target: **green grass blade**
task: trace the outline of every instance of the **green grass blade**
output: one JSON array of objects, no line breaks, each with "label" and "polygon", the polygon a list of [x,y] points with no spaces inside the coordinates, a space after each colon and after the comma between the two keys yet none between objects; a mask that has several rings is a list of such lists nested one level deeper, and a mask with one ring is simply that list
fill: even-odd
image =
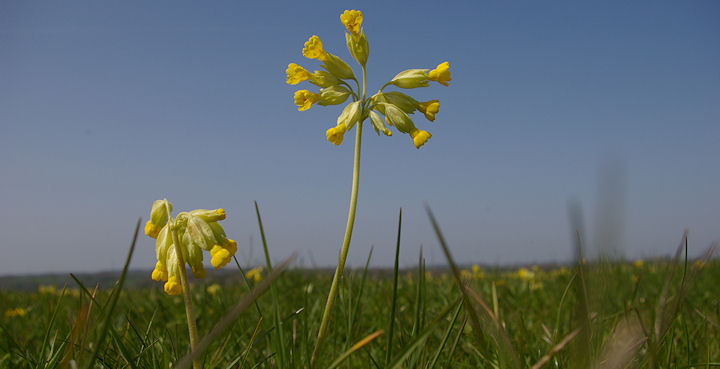
[{"label": "green grass blade", "polygon": [[426,369],[434,369],[437,362],[441,353],[445,346],[451,334],[452,330],[459,315],[462,310],[462,301],[458,305],[456,309],[452,319],[442,339],[440,344],[437,349],[433,357],[429,363]]},{"label": "green grass blade", "polygon": [[416,337],[408,343],[392,362],[392,363],[387,366],[388,369],[398,369],[403,368],[403,363],[414,351],[420,347],[441,322],[443,322],[446,316],[451,312],[454,307],[459,304],[461,300],[459,299],[447,306],[446,306],[426,328]]},{"label": "green grass blade", "polygon": [[399,212],[398,228],[396,246],[393,279],[393,287],[391,308],[390,319],[388,325],[388,337],[385,360],[385,366],[388,367],[392,354],[392,343],[394,332],[395,315],[397,302],[397,290],[399,275],[399,258],[401,234],[402,222],[402,207]]},{"label": "green grass blade", "polygon": [[[283,369],[287,362],[287,354],[285,346],[284,334],[282,324],[280,312],[280,305],[278,293],[275,285],[270,286],[273,305],[273,322],[277,330],[277,337],[275,341],[277,346],[277,350],[279,354],[278,368]],[[269,274],[273,271],[262,221],[257,202],[256,200],[254,203],[255,208],[265,256]]]},{"label": "green grass blade", "polygon": [[62,293],[59,297],[55,306],[52,313],[51,318],[48,324],[41,347],[38,357],[38,360],[36,364],[36,368],[39,368],[46,363],[45,355],[45,351],[49,342],[50,338],[50,334],[54,325],[60,305],[60,303],[64,296],[65,290],[64,288]]},{"label": "green grass blade", "polygon": [[91,356],[88,359],[85,368],[89,369],[92,367],[98,354],[106,335],[109,328],[113,310],[114,310],[120,295],[126,276],[130,261],[134,251],[141,222],[141,219],[138,219],[131,244],[128,253],[125,264],[122,271],[115,290],[112,295],[106,314],[101,326],[99,336],[95,343]]}]

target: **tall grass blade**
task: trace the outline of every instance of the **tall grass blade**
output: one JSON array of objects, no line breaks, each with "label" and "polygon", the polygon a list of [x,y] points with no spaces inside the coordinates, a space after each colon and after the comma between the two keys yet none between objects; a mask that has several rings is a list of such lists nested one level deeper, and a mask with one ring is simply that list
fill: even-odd
[{"label": "tall grass blade", "polygon": [[572,332],[565,337],[535,364],[530,369],[539,369],[549,362],[551,358],[559,352],[573,339],[579,334],[580,330],[579,328]]},{"label": "tall grass blade", "polygon": [[399,275],[399,258],[402,222],[402,207],[399,211],[398,229],[396,245],[394,266],[393,273],[393,287],[391,307],[390,318],[388,325],[388,338],[385,359],[385,366],[388,367],[392,353],[392,342],[394,334],[395,315],[397,303],[397,290]]},{"label": "tall grass blade", "polygon": [[573,234],[572,239],[576,262],[576,277],[574,280],[574,290],[576,298],[575,308],[573,320],[576,327],[580,328],[577,339],[572,342],[570,351],[571,355],[570,360],[570,367],[577,368],[585,368],[589,367],[592,353],[592,335],[589,309],[589,300],[587,288],[587,271],[585,261],[583,254],[583,244],[582,240],[583,228],[583,217],[581,208],[579,203],[575,202],[571,202],[568,209],[571,227]]},{"label": "tall grass blade", "polygon": [[[273,301],[273,322],[277,330],[277,336],[275,340],[279,354],[278,368],[283,369],[287,362],[287,355],[285,347],[285,343],[281,317],[280,312],[280,304],[277,290],[274,285],[270,285],[272,301]],[[270,274],[273,271],[267,243],[262,221],[257,201],[254,201],[254,205],[256,213],[260,232],[268,271]]]},{"label": "tall grass blade", "polygon": [[134,251],[141,222],[141,219],[139,218],[136,225],[129,251],[127,256],[126,261],[116,286],[110,298],[105,317],[100,327],[100,333],[93,347],[92,353],[84,367],[88,369],[92,367],[96,359],[103,342],[111,323],[112,313],[118,301],[122,288],[124,284],[128,268]]},{"label": "tall grass blade", "polygon": [[[465,291],[464,284],[461,278],[459,270],[456,265],[446,242],[438,224],[429,206],[426,203],[425,208],[430,220],[441,247],[447,260],[454,278],[461,293],[463,300],[472,329],[482,347],[486,347],[486,338],[483,333],[477,313],[472,305],[469,297]],[[489,357],[485,351],[484,356]]]},{"label": "tall grass blade", "polygon": [[452,319],[442,339],[440,344],[437,349],[436,352],[431,360],[428,364],[426,368],[429,369],[434,369],[437,362],[441,353],[445,346],[449,338],[456,321],[459,315],[462,310],[462,301],[458,305],[456,309]]}]

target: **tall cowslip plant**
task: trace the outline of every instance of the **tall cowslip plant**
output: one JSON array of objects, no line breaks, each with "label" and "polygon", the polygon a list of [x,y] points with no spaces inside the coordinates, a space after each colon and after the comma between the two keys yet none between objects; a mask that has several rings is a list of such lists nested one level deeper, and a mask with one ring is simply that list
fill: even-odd
[{"label": "tall cowslip plant", "polygon": [[304,46],[302,52],[305,57],[320,60],[322,69],[312,73],[295,63],[290,63],[286,71],[287,83],[293,85],[306,81],[318,87],[319,91],[300,90],[295,92],[294,101],[300,112],[309,109],[313,104],[324,105],[339,105],[351,98],[352,102],[346,105],[337,119],[337,124],[326,131],[327,140],[336,145],[340,145],[346,132],[357,126],[355,144],[352,190],[346,229],[338,263],[331,286],[319,330],[313,360],[316,356],[326,332],[333,304],[338,291],[338,281],[343,272],[351,238],[357,202],[362,126],[364,121],[369,118],[374,129],[378,135],[393,136],[389,126],[409,135],[417,149],[424,145],[431,136],[429,132],[417,128],[409,115],[419,111],[432,123],[439,110],[439,100],[420,102],[405,94],[397,91],[384,92],[385,88],[393,86],[403,89],[409,89],[428,86],[432,80],[446,86],[451,79],[448,62],[441,63],[434,69],[410,69],[401,72],[382,86],[376,94],[366,98],[366,65],[369,54],[369,45],[362,26],[363,14],[356,10],[347,10],[340,15],[340,21],[346,28],[346,44],[351,55],[360,64],[362,71],[362,89],[352,68],[338,56],[325,51],[319,37],[315,35],[311,36]]},{"label": "tall cowslip plant", "polygon": [[[191,350],[195,350],[198,340],[197,330],[194,315],[188,279],[185,264],[189,265],[193,274],[197,278],[204,278],[206,274],[203,264],[203,249],[211,254],[211,265],[218,270],[230,261],[237,250],[237,245],[235,241],[228,239],[222,227],[218,222],[227,218],[224,209],[209,210],[199,209],[188,212],[181,212],[174,219],[171,214],[172,206],[168,200],[164,199],[155,201],[152,206],[150,219],[145,226],[145,235],[156,239],[156,250],[157,262],[151,276],[153,280],[165,282],[164,291],[169,295],[178,295],[183,293],[189,333]],[[193,363],[194,368],[199,369],[200,365],[196,359]]]}]

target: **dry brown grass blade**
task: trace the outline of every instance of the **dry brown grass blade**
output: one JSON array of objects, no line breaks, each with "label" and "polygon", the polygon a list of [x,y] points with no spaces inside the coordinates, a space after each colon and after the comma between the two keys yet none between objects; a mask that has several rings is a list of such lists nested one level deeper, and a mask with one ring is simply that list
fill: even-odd
[{"label": "dry brown grass blade", "polygon": [[545,365],[550,359],[564,348],[580,331],[580,329],[576,329],[576,330],[572,332],[565,337],[535,364],[530,369],[539,369]]},{"label": "dry brown grass blade", "polygon": [[477,292],[467,286],[464,286],[466,293],[474,299],[482,308],[491,321],[494,329],[490,330],[490,334],[502,352],[505,359],[509,361],[515,367],[520,367],[520,361],[517,353],[513,346],[509,336],[497,317]]},{"label": "dry brown grass blade", "polygon": [[636,353],[642,345],[648,339],[644,335],[639,321],[635,318],[627,317],[619,322],[616,326],[612,335],[607,342],[600,356],[592,367],[595,369],[622,369],[628,367]]},{"label": "dry brown grass blade", "polygon": [[70,338],[64,350],[63,356],[61,361],[58,368],[67,368],[72,357],[75,346],[78,339],[82,331],[84,331],[86,328],[87,319],[89,314],[89,305],[93,303],[91,303],[82,307],[79,312],[72,329],[71,333]]},{"label": "dry brown grass blade", "polygon": [[179,369],[188,368],[192,365],[192,361],[200,356],[209,346],[214,341],[222,335],[239,317],[242,312],[256,299],[267,290],[270,286],[280,275],[294,259],[296,255],[293,254],[279,266],[273,269],[271,273],[259,283],[232,308],[211,330],[208,334],[199,341],[194,350],[177,362],[173,367]]}]

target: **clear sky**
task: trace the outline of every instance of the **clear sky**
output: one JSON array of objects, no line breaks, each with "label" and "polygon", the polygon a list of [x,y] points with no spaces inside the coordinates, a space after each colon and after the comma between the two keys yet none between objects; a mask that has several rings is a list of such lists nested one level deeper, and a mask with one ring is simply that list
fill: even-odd
[{"label": "clear sky", "polygon": [[[602,239],[612,239],[631,258],[667,255],[677,246],[684,228],[689,227],[691,254],[698,254],[720,234],[720,2],[606,1],[419,2],[413,1],[352,2],[328,1],[321,3],[274,1],[186,2],[182,1],[58,2],[2,1],[0,9],[0,274],[95,271],[121,268],[137,217],[147,219],[152,201],[166,196],[178,210],[221,207],[227,210],[226,232],[238,242],[241,262],[260,261],[259,234],[252,203],[259,202],[273,259],[278,260],[298,250],[302,265],[334,265],[343,236],[352,174],[353,139],[336,148],[325,139],[325,130],[334,124],[342,106],[320,107],[299,113],[292,100],[293,91],[312,85],[287,86],[284,72],[289,61],[318,70],[318,62],[302,57],[303,43],[314,33],[322,39],[326,49],[356,66],[346,49],[339,14],[346,9],[361,9],[369,42],[368,87],[372,93],[402,69],[430,68],[449,60],[452,84],[409,91],[417,100],[440,99],[440,111],[434,124],[415,114],[416,124],[434,136],[418,151],[407,135],[377,136],[367,124],[364,133],[358,212],[349,261],[359,267],[374,244],[373,266],[391,265],[399,207],[404,209],[401,265],[414,265],[421,244],[430,263],[444,263],[422,203],[431,205],[458,261],[495,264],[565,261],[572,257],[567,202],[573,198],[583,204],[588,244],[593,247]],[[132,267],[153,268],[154,240],[141,236]]]}]

